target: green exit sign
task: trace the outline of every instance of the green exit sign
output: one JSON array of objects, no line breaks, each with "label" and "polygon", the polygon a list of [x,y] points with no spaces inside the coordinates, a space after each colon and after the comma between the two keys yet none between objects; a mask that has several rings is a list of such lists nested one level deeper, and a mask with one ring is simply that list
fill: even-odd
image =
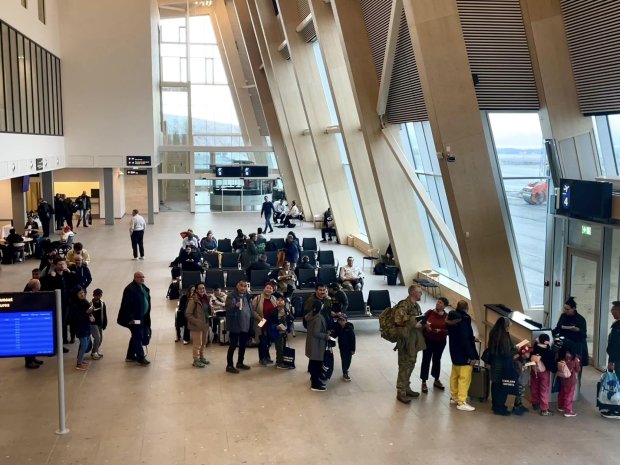
[{"label": "green exit sign", "polygon": [[581,227],[581,231],[582,235],[591,236],[592,234],[592,227],[587,225],[582,225]]}]

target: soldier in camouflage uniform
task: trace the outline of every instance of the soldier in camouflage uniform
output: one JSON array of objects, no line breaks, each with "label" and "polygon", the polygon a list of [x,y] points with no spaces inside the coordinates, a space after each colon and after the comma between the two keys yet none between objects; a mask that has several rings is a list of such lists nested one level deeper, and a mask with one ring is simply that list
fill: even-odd
[{"label": "soldier in camouflage uniform", "polygon": [[414,391],[410,387],[410,377],[414,369],[418,352],[424,350],[426,346],[423,334],[423,325],[414,318],[422,314],[420,307],[418,303],[422,294],[421,286],[413,285],[408,288],[408,297],[398,303],[395,316],[395,321],[398,326],[406,326],[408,329],[408,336],[398,341],[396,347],[398,354],[398,365],[399,367],[396,388],[397,388],[397,399],[404,403],[410,403],[412,398],[417,398],[420,394]]}]

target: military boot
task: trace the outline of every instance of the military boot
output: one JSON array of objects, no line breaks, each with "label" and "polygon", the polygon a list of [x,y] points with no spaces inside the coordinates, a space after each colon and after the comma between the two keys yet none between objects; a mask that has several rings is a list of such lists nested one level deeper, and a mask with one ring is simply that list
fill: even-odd
[{"label": "military boot", "polygon": [[407,404],[411,402],[411,398],[409,398],[406,394],[406,393],[398,391],[396,396],[397,400],[403,403]]}]

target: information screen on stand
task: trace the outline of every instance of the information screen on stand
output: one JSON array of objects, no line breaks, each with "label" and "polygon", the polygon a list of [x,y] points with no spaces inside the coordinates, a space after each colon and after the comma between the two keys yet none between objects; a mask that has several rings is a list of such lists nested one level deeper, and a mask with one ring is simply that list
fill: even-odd
[{"label": "information screen on stand", "polygon": [[34,293],[0,293],[0,357],[11,357],[56,355],[56,332],[55,327],[56,311],[55,294],[51,292],[36,292]]}]

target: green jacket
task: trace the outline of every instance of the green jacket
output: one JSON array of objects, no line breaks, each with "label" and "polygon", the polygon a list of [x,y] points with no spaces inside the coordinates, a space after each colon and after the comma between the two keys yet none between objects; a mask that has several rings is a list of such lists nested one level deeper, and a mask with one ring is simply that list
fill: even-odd
[{"label": "green jacket", "polygon": [[415,357],[418,352],[425,349],[426,345],[423,333],[423,328],[416,328],[417,322],[415,317],[423,314],[418,303],[413,303],[408,297],[397,304],[397,311],[395,317],[395,321],[397,325],[406,325],[409,331],[407,337],[397,342],[396,347],[399,351],[406,351],[411,357]]}]

